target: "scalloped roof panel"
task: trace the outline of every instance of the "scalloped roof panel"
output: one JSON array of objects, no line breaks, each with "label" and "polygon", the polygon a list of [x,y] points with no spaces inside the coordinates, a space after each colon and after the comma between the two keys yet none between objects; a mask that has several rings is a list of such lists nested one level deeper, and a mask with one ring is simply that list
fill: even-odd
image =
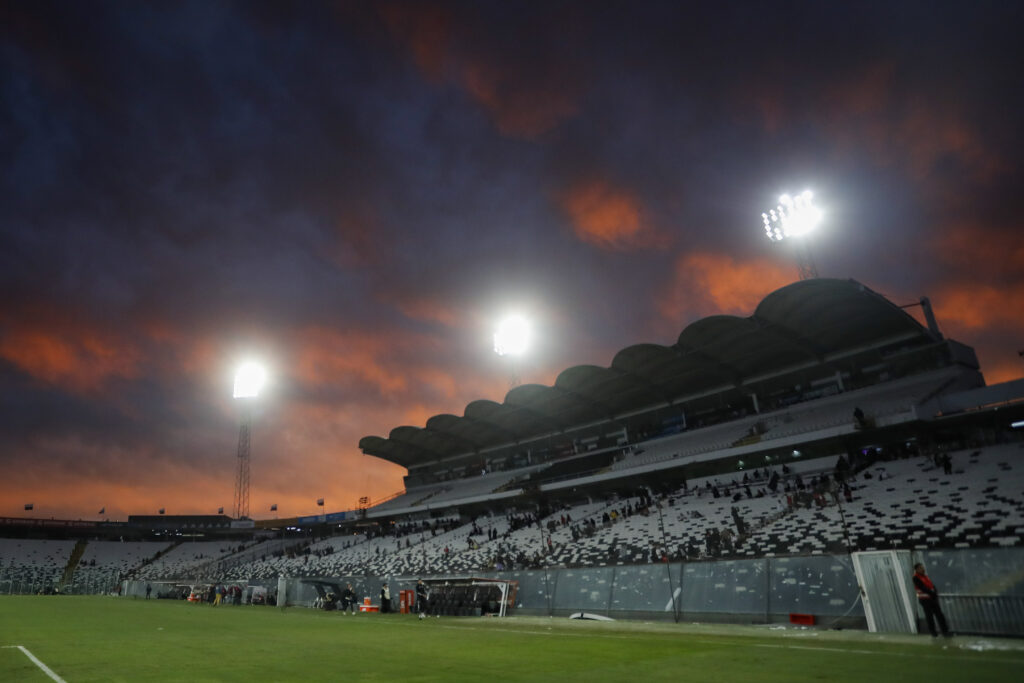
[{"label": "scalloped roof panel", "polygon": [[424,428],[404,426],[393,429],[387,439],[368,435],[358,443],[363,452],[409,468],[603,420],[646,406],[665,405],[682,396],[738,385],[769,370],[780,370],[809,362],[822,362],[827,356],[900,336],[930,339],[932,334],[901,308],[854,280],[814,279],[796,282],[766,295],[749,318],[715,314],[687,325],[673,345],[637,344],[617,352],[609,368],[585,365],[565,369],[551,386],[531,384],[511,388],[502,403],[477,399],[466,406],[463,417],[443,413],[430,418]]}]

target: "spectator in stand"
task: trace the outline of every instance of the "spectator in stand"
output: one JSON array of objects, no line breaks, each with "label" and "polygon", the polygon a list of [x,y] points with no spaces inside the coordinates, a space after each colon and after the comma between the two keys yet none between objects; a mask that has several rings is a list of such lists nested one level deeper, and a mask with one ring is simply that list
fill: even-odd
[{"label": "spectator in stand", "polygon": [[845,481],[849,469],[849,464],[845,457],[840,454],[834,469],[834,477],[836,481]]},{"label": "spectator in stand", "polygon": [[935,623],[936,619],[943,636],[947,638],[951,636],[947,623],[939,603],[939,594],[933,583],[926,574],[923,564],[918,563],[914,565],[913,583],[918,600],[924,612],[928,628],[933,638],[938,636]]},{"label": "spectator in stand", "polygon": [[864,413],[859,406],[854,408],[853,415],[855,420],[856,426],[862,430],[868,427]]}]

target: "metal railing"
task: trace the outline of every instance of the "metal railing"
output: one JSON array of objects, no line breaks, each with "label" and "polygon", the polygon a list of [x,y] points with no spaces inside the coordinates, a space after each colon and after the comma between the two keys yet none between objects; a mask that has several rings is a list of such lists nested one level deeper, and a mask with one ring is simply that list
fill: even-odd
[{"label": "metal railing", "polygon": [[950,629],[956,633],[1021,637],[1024,632],[1024,596],[1005,596],[958,594],[942,594],[940,604],[949,624]]}]

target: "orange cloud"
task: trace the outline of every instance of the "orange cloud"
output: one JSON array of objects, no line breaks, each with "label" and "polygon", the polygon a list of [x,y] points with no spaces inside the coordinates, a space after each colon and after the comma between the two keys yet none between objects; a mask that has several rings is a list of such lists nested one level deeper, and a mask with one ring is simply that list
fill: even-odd
[{"label": "orange cloud", "polygon": [[878,62],[837,81],[833,86],[814,92],[800,91],[798,106],[792,106],[792,97],[785,92],[760,86],[746,87],[737,97],[748,110],[754,112],[764,130],[775,134],[787,125],[804,124],[808,115],[811,122],[822,126],[841,155],[863,148],[879,165],[903,165],[918,179],[926,178],[947,158],[954,157],[979,181],[989,180],[1006,166],[999,151],[986,144],[981,132],[972,125],[963,105],[949,100],[936,101],[901,84],[892,63]]},{"label": "orange cloud", "polygon": [[532,140],[553,129],[576,114],[578,109],[574,93],[575,88],[567,87],[566,82],[549,74],[535,81],[531,76],[520,74],[503,66],[481,62],[462,66],[460,78],[462,86],[489,112],[499,131],[506,135]]},{"label": "orange cloud", "polygon": [[[168,481],[146,485],[108,482],[95,478],[70,481],[58,475],[52,482],[38,486],[0,486],[0,496],[5,502],[0,511],[3,516],[30,516],[63,519],[108,519],[125,521],[129,515],[156,515],[161,507],[170,515],[215,514],[221,506],[229,516],[233,511],[233,473],[217,477],[198,476],[183,469],[170,472]],[[310,472],[303,481],[289,483],[289,490],[276,484],[280,470],[277,462],[271,475],[264,462],[254,466],[250,508],[251,515],[258,519],[279,516],[316,514],[323,511],[314,504],[317,497],[326,497],[328,512],[354,508],[359,497],[366,495],[373,499],[381,499],[402,486],[396,474],[397,466],[378,461],[382,470],[388,470],[388,476],[349,477],[347,482],[332,481],[329,474],[338,468],[325,462],[318,468],[313,457],[303,461]],[[34,503],[34,511],[28,512],[23,510],[23,503]],[[276,514],[268,509],[273,502],[279,505]]]},{"label": "orange cloud", "polygon": [[951,323],[960,329],[973,330],[1000,328],[1019,331],[1024,339],[1024,322],[1019,315],[1019,302],[1024,301],[1024,282],[1001,286],[960,281],[943,284],[932,299],[934,310],[941,326]]},{"label": "orange cloud", "polygon": [[[458,376],[459,367],[450,368],[442,364],[446,358],[446,350],[441,341],[431,335],[402,333],[351,331],[341,332],[323,328],[307,328],[298,334],[292,372],[296,380],[311,388],[355,387],[361,389],[372,389],[391,404],[399,405],[405,401],[416,401],[419,396],[434,402],[441,400],[458,409],[460,400],[467,402],[477,397],[468,394],[479,387],[473,378]],[[437,357],[436,361],[424,361],[423,357]],[[407,419],[399,414],[394,420]],[[354,437],[354,443],[364,434]]]},{"label": "orange cloud", "polygon": [[386,247],[381,245],[388,240],[381,240],[381,235],[387,228],[382,223],[377,210],[369,200],[349,200],[342,204],[340,200],[333,199],[329,202],[334,206],[337,217],[334,224],[335,230],[341,241],[330,249],[326,256],[341,267],[350,267],[357,264],[361,266],[387,259]]},{"label": "orange cloud", "polygon": [[762,127],[769,133],[775,133],[779,131],[785,122],[787,112],[781,97],[775,93],[762,89],[758,89],[747,97],[760,118]]},{"label": "orange cloud", "polygon": [[1013,331],[1024,339],[1024,322],[1018,312],[1018,302],[1024,300],[1024,248],[1019,237],[1021,230],[1017,226],[1003,228],[971,223],[953,223],[938,227],[928,245],[933,259],[950,267],[951,271],[930,296],[941,326],[952,325],[958,330],[965,331],[1000,329]]},{"label": "orange cloud", "polygon": [[[105,507],[103,518],[125,520],[129,514],[155,514],[163,506],[169,514],[215,514],[219,506],[231,513],[236,462],[231,428],[219,440],[209,443],[195,442],[191,447],[209,452],[200,462],[160,448],[120,449],[108,443],[94,444],[77,437],[43,438],[33,442],[30,453],[7,453],[13,463],[25,458],[55,463],[48,468],[10,466],[0,482],[0,515],[99,519],[98,510]],[[319,513],[314,499],[326,496],[328,511],[351,509],[362,495],[378,500],[400,489],[402,468],[379,459],[363,456],[357,449],[358,438],[369,433],[383,433],[403,421],[403,407],[386,408],[377,403],[354,402],[343,409],[296,400],[283,407],[279,414],[267,413],[260,416],[252,445],[251,513],[257,518],[272,517],[270,503],[278,503],[278,517]],[[34,503],[35,511],[23,511],[23,503]]]},{"label": "orange cloud", "polygon": [[402,339],[382,333],[378,334],[359,332],[340,332],[324,328],[307,328],[300,333],[297,342],[299,349],[296,355],[294,370],[295,376],[304,383],[312,387],[329,386],[350,386],[354,380],[375,387],[384,395],[398,394],[408,387],[408,378],[404,368],[395,366],[387,361],[387,357],[397,344],[404,343]]},{"label": "orange cloud", "polygon": [[[97,444],[74,436],[40,438],[33,442],[29,453],[8,453],[12,457],[52,463],[47,467],[11,467],[0,483],[0,514],[66,518],[98,518],[98,509],[106,508],[104,517],[124,519],[130,514],[156,514],[159,507],[184,507],[189,500],[196,510],[210,507],[211,501],[225,498],[218,476],[206,476],[201,472],[169,455],[161,457],[153,451],[140,452],[138,448],[122,449],[110,443]],[[36,507],[32,513],[23,512],[23,504],[32,502]],[[218,472],[217,462],[205,468],[208,474]],[[224,467],[230,467],[230,458],[224,458]],[[215,508],[203,510],[211,515]],[[230,490],[226,496],[230,505]]]},{"label": "orange cloud", "polygon": [[[939,327],[944,336],[964,343],[975,349],[987,383],[999,383],[1024,376],[1024,365],[1017,353],[1024,345],[1024,320],[1018,315],[1016,303],[1024,298],[1024,281],[995,284],[988,282],[975,282],[971,280],[978,273],[977,264],[984,263],[986,267],[979,272],[986,275],[988,262],[974,262],[975,269],[962,276],[947,276],[947,280],[935,286],[928,292]],[[911,308],[906,311],[922,324],[926,324],[919,309]],[[988,251],[992,246],[977,244],[976,249]],[[891,300],[913,300],[911,296],[901,296]],[[970,246],[964,242],[964,248],[970,250]]]},{"label": "orange cloud", "polygon": [[105,327],[103,321],[81,319],[77,311],[71,307],[42,302],[28,302],[0,317],[0,357],[37,381],[71,394],[94,395],[102,392],[114,380],[136,380],[145,375],[165,373],[190,375],[208,373],[219,363],[216,342],[187,332],[166,319],[147,313],[137,318],[122,319],[117,326]]},{"label": "orange cloud", "polygon": [[450,327],[455,326],[458,322],[458,316],[454,310],[436,301],[424,297],[406,296],[401,300],[393,303],[403,314],[412,319],[423,321],[434,322]]},{"label": "orange cloud", "polygon": [[1005,167],[1005,163],[997,151],[988,147],[977,130],[962,119],[961,115],[953,109],[914,100],[898,123],[893,135],[888,141],[897,145],[896,150],[903,149],[909,158],[911,169],[918,178],[926,178],[943,159],[949,156],[958,158],[974,175],[980,183],[990,180]]},{"label": "orange cloud", "polygon": [[423,3],[395,3],[381,4],[380,11],[383,19],[393,37],[409,49],[417,66],[424,73],[433,80],[441,80],[449,55],[453,16],[445,7]]},{"label": "orange cloud", "polygon": [[706,252],[693,252],[679,257],[675,264],[672,282],[658,300],[658,310],[666,320],[681,327],[689,317],[721,313],[743,316],[751,315],[764,296],[792,281],[792,268],[780,266],[770,261],[752,260],[741,262],[729,255]]},{"label": "orange cloud", "polygon": [[555,128],[578,112],[579,76],[563,66],[564,60],[533,61],[532,66],[503,54],[488,54],[481,50],[470,47],[475,42],[469,38],[475,28],[457,24],[447,9],[416,3],[392,3],[382,7],[381,14],[393,38],[411,53],[414,63],[429,80],[439,82],[446,79],[469,94],[489,115],[500,132],[509,136],[532,140]]},{"label": "orange cloud", "polygon": [[583,241],[603,249],[620,250],[660,246],[667,240],[651,227],[643,212],[639,198],[624,189],[613,187],[605,180],[591,180],[579,183],[565,191],[559,199],[562,209],[569,215],[575,235]]},{"label": "orange cloud", "polygon": [[0,357],[39,381],[65,388],[78,393],[89,393],[98,390],[108,379],[137,377],[141,354],[133,346],[98,330],[35,324],[9,330],[0,339]]},{"label": "orange cloud", "polygon": [[827,110],[834,114],[841,114],[852,119],[861,119],[868,116],[877,116],[884,112],[891,103],[894,87],[894,69],[891,63],[876,63],[867,66],[861,71],[845,81],[823,92],[823,98],[827,105]]},{"label": "orange cloud", "polygon": [[996,384],[1018,379],[1024,378],[1024,363],[1014,350],[1010,350],[1002,354],[986,353],[979,349],[980,365],[988,385]]},{"label": "orange cloud", "polygon": [[983,264],[986,277],[1004,277],[1016,279],[1024,275],[1024,243],[1020,238],[1024,228],[1017,226],[994,230],[987,226],[979,224],[958,223],[941,226],[927,243],[934,258],[946,264],[963,268],[974,273],[978,264]]}]

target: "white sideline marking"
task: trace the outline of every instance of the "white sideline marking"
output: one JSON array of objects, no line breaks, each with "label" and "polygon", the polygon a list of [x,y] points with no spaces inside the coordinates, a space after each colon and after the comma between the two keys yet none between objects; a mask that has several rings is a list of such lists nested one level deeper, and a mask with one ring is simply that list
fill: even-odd
[{"label": "white sideline marking", "polygon": [[15,648],[20,650],[39,668],[49,677],[58,683],[68,683],[48,667],[36,657],[26,648],[20,645],[7,645],[2,648]]},{"label": "white sideline marking", "polygon": [[[875,650],[856,648],[796,645],[797,644],[751,643],[753,647],[818,651],[871,655],[877,656],[908,657],[943,660],[956,656],[953,651],[939,653]],[[627,640],[644,637],[644,633],[569,633],[561,631],[487,627],[486,631],[550,637],[587,638],[599,638]],[[704,638],[687,638],[687,642],[727,647],[733,647],[736,645]],[[436,628],[456,630],[480,630],[474,626],[449,624],[438,624]],[[1018,664],[1019,660],[1005,658],[985,657],[984,663]]]},{"label": "white sideline marking", "polygon": [[[952,653],[935,654],[915,652],[880,651],[846,648],[790,645],[784,644],[751,644],[755,647],[779,649],[789,649],[838,652],[886,656],[937,659],[947,659],[952,656]],[[986,657],[984,662],[1015,664],[1017,660],[1002,658],[992,658]]]},{"label": "white sideline marking", "polygon": [[826,651],[861,654],[888,654],[896,656],[910,656],[906,653],[896,652],[886,652],[867,650],[847,648],[826,647],[820,646],[806,646],[775,644],[754,644],[754,646],[759,647],[781,649],[793,649],[817,651]]}]

